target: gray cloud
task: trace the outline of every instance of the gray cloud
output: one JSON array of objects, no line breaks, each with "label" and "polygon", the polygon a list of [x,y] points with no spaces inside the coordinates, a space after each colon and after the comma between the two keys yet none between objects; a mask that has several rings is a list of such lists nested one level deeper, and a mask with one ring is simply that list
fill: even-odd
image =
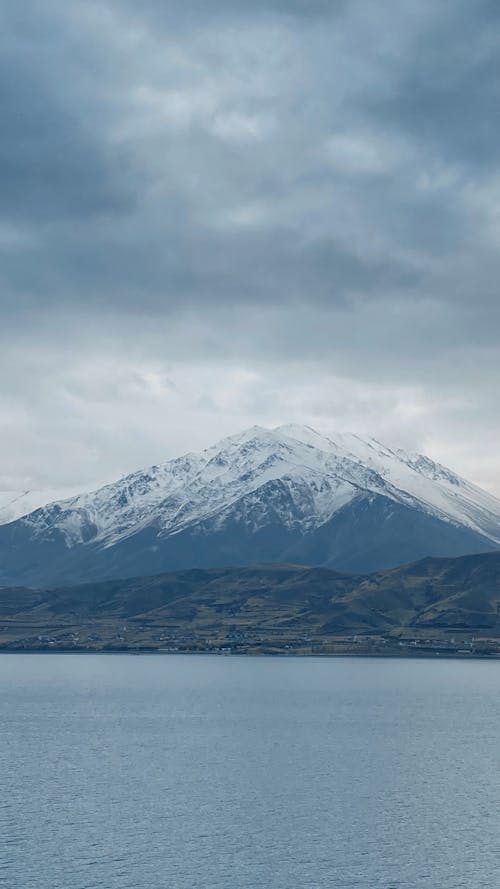
[{"label": "gray cloud", "polygon": [[469,165],[476,175],[487,174],[487,167],[498,167],[499,160],[496,146],[500,128],[500,117],[498,101],[500,86],[500,67],[498,57],[500,34],[500,12],[497,5],[487,1],[472,5],[455,2],[443,7],[438,22],[431,22],[418,39],[413,53],[396,78],[388,96],[373,101],[374,118],[386,120],[390,125],[401,129],[439,155],[444,162]]},{"label": "gray cloud", "polygon": [[1,215],[5,219],[15,223],[27,218],[31,221],[48,219],[59,220],[66,218],[84,219],[98,214],[123,212],[130,209],[131,195],[126,180],[119,181],[113,170],[113,165],[120,162],[120,152],[113,153],[87,135],[71,112],[59,106],[37,80],[34,73],[17,70],[12,56],[3,58],[0,70],[0,104],[2,108],[2,139],[0,145],[0,187],[2,196]]},{"label": "gray cloud", "polygon": [[494,410],[500,378],[497,343],[500,221],[498,215],[500,183],[496,159],[499,15],[494,4],[453,2],[437,9],[431,0],[318,2],[163,3],[29,1],[2,11],[0,86],[3,132],[0,148],[0,372],[4,381],[0,396],[2,485],[86,483],[197,445],[251,422],[308,421],[326,429],[338,424],[426,448],[500,492],[500,474],[492,452],[500,427]]},{"label": "gray cloud", "polygon": [[130,14],[150,20],[170,30],[186,25],[195,28],[202,22],[214,22],[243,19],[251,19],[257,15],[273,15],[288,18],[297,18],[308,21],[317,18],[331,18],[344,8],[349,0],[255,0],[251,5],[244,0],[219,0],[209,6],[201,0],[185,0],[180,8],[176,8],[159,0],[147,0],[141,4],[140,13],[132,0],[126,0]]},{"label": "gray cloud", "polygon": [[[71,80],[78,76],[78,68],[71,60],[71,48],[63,43],[68,36],[55,18],[55,33],[50,30],[50,21],[37,3],[20,8],[4,8],[2,26],[0,73],[0,103],[2,110],[2,139],[0,145],[0,188],[2,197],[0,215],[6,222],[39,224],[45,221],[86,220],[100,214],[114,214],[129,211],[133,204],[134,173],[123,149],[108,142],[105,133],[95,134],[95,123],[88,119],[77,87],[72,95]],[[58,37],[66,51],[57,53]]]}]

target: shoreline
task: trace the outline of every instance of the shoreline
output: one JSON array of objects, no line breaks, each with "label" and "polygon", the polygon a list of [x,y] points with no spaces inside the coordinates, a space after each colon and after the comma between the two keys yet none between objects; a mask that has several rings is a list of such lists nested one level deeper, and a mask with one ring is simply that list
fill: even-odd
[{"label": "shoreline", "polygon": [[194,650],[178,651],[168,651],[156,649],[118,649],[114,650],[98,649],[52,649],[42,648],[20,649],[10,649],[0,648],[0,655],[48,655],[65,656],[69,655],[144,656],[184,657],[189,656],[221,658],[276,659],[302,659],[306,660],[317,659],[347,659],[345,658],[388,660],[430,660],[441,661],[445,660],[476,661],[500,661],[500,653],[482,654],[478,653],[462,654],[455,652],[446,653],[414,652],[396,652],[392,653],[364,652],[334,652],[322,653],[318,652],[304,653],[264,652],[219,652]]}]

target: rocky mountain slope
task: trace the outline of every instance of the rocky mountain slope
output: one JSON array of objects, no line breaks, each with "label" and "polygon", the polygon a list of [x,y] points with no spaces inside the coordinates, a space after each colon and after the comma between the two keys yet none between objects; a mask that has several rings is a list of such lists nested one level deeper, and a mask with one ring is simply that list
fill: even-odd
[{"label": "rocky mountain slope", "polygon": [[254,562],[296,562],[329,566],[342,571],[369,572],[429,555],[456,555],[500,548],[500,501],[423,456],[391,449],[372,439],[347,434],[328,439],[308,427],[286,426],[271,430],[255,427],[218,443],[199,454],[190,454],[132,474],[97,491],[50,504],[0,528],[0,583],[36,586],[165,572],[184,568],[250,564]]}]

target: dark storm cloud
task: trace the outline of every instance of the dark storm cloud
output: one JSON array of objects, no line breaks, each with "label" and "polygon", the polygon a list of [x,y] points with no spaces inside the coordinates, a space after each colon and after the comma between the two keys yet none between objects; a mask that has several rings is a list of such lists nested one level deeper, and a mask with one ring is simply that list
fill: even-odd
[{"label": "dark storm cloud", "polygon": [[95,140],[92,134],[86,135],[73,113],[58,106],[37,79],[35,73],[20,69],[13,55],[2,58],[0,65],[0,106],[2,110],[2,136],[0,142],[0,170],[1,216],[14,222],[24,218],[55,220],[65,218],[83,219],[104,213],[119,213],[130,209],[133,200],[125,175],[121,180],[114,172],[114,165],[119,164],[126,171],[126,159]]},{"label": "dark storm cloud", "polygon": [[[9,20],[13,45],[5,56],[2,81],[5,135],[0,155],[3,192],[3,219],[13,224],[25,223],[27,235],[37,227],[37,237],[23,249],[4,250],[2,269],[7,304],[68,308],[81,302],[87,306],[168,312],[181,305],[270,301],[280,303],[300,301],[342,303],[351,291],[368,293],[414,283],[417,273],[395,258],[365,256],[323,229],[319,217],[315,237],[303,237],[310,217],[318,216],[316,193],[320,196],[320,215],[331,216],[339,199],[330,169],[301,155],[311,151],[300,130],[294,134],[298,83],[288,93],[286,59],[277,72],[280,95],[274,96],[274,61],[267,60],[257,33],[255,55],[265,64],[256,90],[237,82],[246,72],[232,57],[234,34],[219,49],[219,64],[229,65],[197,108],[197,92],[217,53],[211,42],[204,58],[204,45],[193,50],[189,43],[156,45],[167,60],[167,74],[149,68],[147,57],[140,60],[137,84],[99,55],[99,44],[90,46],[93,22],[84,20],[81,39],[74,36],[80,25],[76,6],[45,8],[35,2],[31,18],[14,11]],[[130,105],[130,92],[145,85],[159,93],[172,91],[174,119],[163,120],[161,107],[153,107],[153,132],[145,137]],[[254,224],[212,226],[214,215],[263,200],[282,206],[273,220]],[[251,130],[262,108],[280,132],[262,138]],[[305,14],[304,4],[260,3],[261,11]],[[249,11],[244,3],[232,9],[223,2],[210,13],[225,16],[232,28],[235,16]],[[314,23],[319,14],[338,12],[341,4],[312,4],[307,18]],[[132,28],[139,9],[134,5],[134,17],[107,21],[109,31]],[[168,62],[180,48],[195,72],[195,96],[191,69],[185,77],[182,63]],[[151,3],[142,10],[175,17],[175,8]],[[310,121],[321,139],[321,117],[330,111],[322,98],[318,118]],[[301,35],[292,26],[290,54],[300,49]],[[95,67],[95,97],[82,87]],[[287,202],[298,189],[305,195],[288,214]],[[227,79],[233,72],[237,81],[227,97]],[[175,103],[181,95],[180,127],[175,118]],[[130,128],[126,138],[116,139],[113,132]],[[187,183],[194,173],[200,184],[193,190]],[[246,54],[254,52],[251,39],[243,42]],[[106,93],[118,97],[114,106],[107,104]],[[151,157],[140,157],[145,142]],[[113,10],[113,5],[98,4],[98,8]],[[107,48],[100,33],[101,52]],[[153,194],[161,181],[160,196]],[[40,220],[51,224],[40,229]]]},{"label": "dark storm cloud", "polygon": [[449,163],[458,162],[473,168],[476,174],[487,165],[498,167],[500,160],[498,145],[500,132],[500,7],[495,3],[456,3],[440,6],[440,20],[425,29],[416,42],[414,51],[392,84],[389,96],[374,101],[372,109],[375,117],[403,130],[413,138],[439,153]]},{"label": "dark storm cloud", "polygon": [[[0,216],[5,220],[17,223],[21,220],[34,221],[74,218],[83,220],[104,213],[120,213],[130,210],[133,200],[133,172],[125,152],[108,144],[104,136],[95,132],[95,125],[85,120],[85,113],[80,103],[78,86],[71,90],[71,81],[76,75],[70,51],[56,53],[57,35],[62,42],[67,36],[55,17],[54,29],[50,28],[51,19],[37,3],[27,3],[20,7],[4,8],[0,21],[2,25],[0,71],[1,138],[0,143]],[[61,85],[66,93],[65,101],[61,95]]]},{"label": "dark storm cloud", "polygon": [[[451,147],[465,163],[474,141],[494,158],[494,140],[486,146],[497,82],[490,37],[486,39],[488,5],[482,5],[473,34],[474,53],[466,53],[471,18],[458,3],[443,17],[408,2],[408,15],[396,20],[394,46],[383,53],[377,45],[396,7],[383,3],[375,20],[367,3],[286,3],[264,0],[252,5],[252,25],[237,31],[239,17],[251,9],[247,3],[199,3],[183,4],[181,16],[174,4],[62,4],[44,5],[34,1],[5,14],[0,95],[3,111],[3,136],[0,148],[1,217],[16,235],[0,245],[5,302],[65,309],[80,301],[93,308],[167,312],[189,305],[270,303],[344,304],[350,298],[385,299],[392,289],[411,301],[432,284],[437,259],[454,253],[470,235],[468,216],[462,205],[462,182],[441,183]],[[156,34],[139,28],[150,12],[173,24]],[[175,24],[197,10],[199,22],[175,37]],[[294,19],[268,25],[264,13],[297,13]],[[439,293],[440,300],[455,299],[453,283]],[[430,137],[438,148],[439,172],[435,173],[436,152],[426,153]],[[450,34],[448,58],[441,50],[446,29]],[[462,105],[467,119],[479,125],[463,126]],[[335,20],[326,25],[317,21],[332,14]],[[409,46],[408,59],[395,51]]]},{"label": "dark storm cloud", "polygon": [[78,230],[72,235],[58,236],[57,242],[31,249],[27,263],[28,251],[12,252],[4,257],[2,274],[9,279],[15,301],[20,293],[39,305],[41,289],[46,310],[61,305],[62,292],[66,309],[83,304],[94,312],[104,307],[166,315],[179,308],[204,305],[208,299],[212,307],[227,303],[292,305],[307,300],[312,305],[343,305],[351,293],[370,294],[414,285],[419,276],[396,262],[360,260],[328,240],[305,244],[289,233],[274,231],[272,238],[256,232],[237,237],[215,235],[189,240],[179,239],[174,230],[165,228],[161,239],[157,237],[147,243],[117,243],[107,236],[90,242],[82,239]]},{"label": "dark storm cloud", "polygon": [[344,8],[348,0],[253,0],[252,4],[243,0],[219,0],[209,4],[200,0],[186,0],[175,8],[171,5],[160,0],[145,0],[139,7],[131,0],[127,0],[126,4],[133,15],[146,16],[166,27],[175,27],[181,24],[190,24],[196,27],[203,21],[233,20],[238,17],[251,18],[259,14],[263,14],[302,18],[308,20],[318,17],[331,17]]},{"label": "dark storm cloud", "polygon": [[[39,476],[54,433],[64,442],[67,468],[83,442],[97,478],[112,467],[116,429],[136,418],[145,429],[171,410],[179,428],[197,428],[201,411],[208,441],[219,433],[223,416],[233,426],[278,420],[275,404],[286,402],[295,419],[320,417],[369,418],[375,433],[401,428],[409,439],[424,416],[430,426],[449,423],[455,438],[470,428],[467,417],[491,433],[491,406],[500,383],[495,338],[499,317],[500,178],[498,174],[500,14],[495,3],[370,0],[238,0],[168,2],[25,0],[0,11],[0,104],[3,112],[0,151],[0,374],[16,380],[0,398],[5,461],[35,438],[40,444]],[[57,455],[46,459],[46,478],[57,473]],[[69,417],[70,432],[61,428],[62,417]],[[26,451],[22,474],[34,455]]]}]

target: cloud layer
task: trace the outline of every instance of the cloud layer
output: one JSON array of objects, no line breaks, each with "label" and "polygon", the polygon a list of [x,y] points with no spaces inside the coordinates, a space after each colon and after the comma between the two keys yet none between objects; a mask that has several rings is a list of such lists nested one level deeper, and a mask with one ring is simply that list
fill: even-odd
[{"label": "cloud layer", "polygon": [[309,422],[326,431],[346,427],[427,451],[500,494],[498,442],[500,222],[499,87],[500,12],[491,2],[435,4],[427,0],[316,2],[200,2],[88,2],[26,0],[1,12],[0,93],[4,115],[0,157],[1,390],[0,487],[88,484],[205,444],[250,423]]}]

